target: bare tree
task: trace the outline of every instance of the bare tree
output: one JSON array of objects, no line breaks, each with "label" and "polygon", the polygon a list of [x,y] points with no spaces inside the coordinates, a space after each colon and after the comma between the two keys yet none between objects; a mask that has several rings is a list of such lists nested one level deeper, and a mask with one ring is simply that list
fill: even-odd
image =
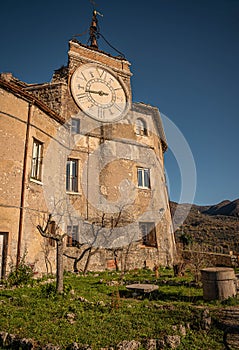
[{"label": "bare tree", "polygon": [[[95,244],[97,240],[101,233],[102,228],[105,226],[104,223],[105,214],[103,214],[102,217],[101,225],[100,226],[94,222],[90,223],[85,221],[82,229],[86,232],[84,232],[84,236],[82,233],[83,238],[80,236],[74,246],[76,248],[80,251],[72,255],[72,253],[66,250],[64,251],[63,255],[68,258],[74,260],[73,265],[73,269],[75,273],[79,272],[78,265],[79,262],[84,258],[87,253],[87,257],[83,271],[84,275],[86,274],[90,261],[90,259],[93,255],[97,253],[99,247],[95,247]],[[69,235],[73,234],[69,230],[68,235]],[[79,241],[82,240],[82,242]]]},{"label": "bare tree", "polygon": [[90,262],[91,257],[96,254],[100,247],[95,246],[98,239],[99,240],[104,241],[104,230],[107,225],[105,212],[103,213],[100,219],[100,222],[92,221],[94,222],[84,222],[84,228],[85,232],[84,233],[85,239],[87,236],[86,242],[79,242],[81,241],[76,242],[75,247],[81,251],[77,255],[73,255],[66,251],[63,253],[66,257],[74,260],[73,266],[74,272],[79,272],[78,263],[87,255],[86,261],[83,270],[83,274],[85,275],[88,269]]},{"label": "bare tree", "polygon": [[63,265],[63,241],[66,235],[66,233],[61,233],[54,220],[52,220],[52,214],[49,214],[48,219],[44,228],[40,225],[37,225],[37,228],[42,236],[45,238],[54,240],[56,243],[56,289],[57,293],[62,293],[64,288],[63,281],[63,274],[64,270]]},{"label": "bare tree", "polygon": [[[75,272],[79,271],[78,267],[78,263],[87,255],[87,256],[83,270],[84,276],[88,269],[90,263],[91,257],[97,253],[99,249],[99,246],[108,246],[109,242],[113,241],[113,237],[115,229],[121,225],[123,228],[125,224],[129,222],[129,214],[125,210],[125,206],[121,206],[118,212],[115,216],[111,216],[107,218],[107,216],[104,212],[97,222],[97,220],[92,218],[92,222],[85,222],[83,226],[84,234],[82,232],[83,242],[77,241],[74,247],[78,248],[79,252],[77,255],[68,251],[66,251],[63,253],[66,257],[74,260],[73,264],[73,268]],[[113,254],[115,267],[117,271],[119,270],[118,259],[118,254],[121,249],[122,252],[122,247],[113,247],[108,248]],[[78,239],[82,239],[82,237]],[[129,248],[128,251],[129,254]]]},{"label": "bare tree", "polygon": [[[64,256],[73,260],[73,268],[75,272],[79,272],[78,263],[84,260],[83,272],[85,275],[88,270],[92,256],[102,247],[112,252],[116,271],[120,269],[118,261],[121,253],[121,269],[126,270],[126,266],[131,246],[133,241],[137,240],[136,237],[138,233],[136,226],[138,227],[132,218],[129,204],[122,204],[114,214],[108,214],[103,213],[99,216],[86,221],[79,216],[77,217],[71,209],[72,208],[67,201],[59,200],[58,202],[54,202],[52,206],[52,212],[43,223],[36,225],[42,237],[48,240],[48,245],[51,239],[56,243],[56,280],[57,284],[56,289],[58,293],[63,293],[63,277],[64,267],[63,262]],[[79,228],[77,240],[74,236],[74,249],[68,249],[63,238],[73,235],[74,225]],[[44,251],[46,266],[49,262],[48,255],[48,251]],[[127,229],[132,224],[131,232]],[[126,254],[124,254],[124,246],[126,249]],[[126,259],[123,261],[123,256]]]}]

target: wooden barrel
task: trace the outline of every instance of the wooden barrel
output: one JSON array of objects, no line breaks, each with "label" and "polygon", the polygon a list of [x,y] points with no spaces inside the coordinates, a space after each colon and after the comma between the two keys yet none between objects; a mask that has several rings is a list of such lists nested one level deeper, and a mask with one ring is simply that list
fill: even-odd
[{"label": "wooden barrel", "polygon": [[203,296],[204,300],[223,300],[236,295],[237,290],[236,289],[236,279],[235,274],[233,268],[215,267],[210,268],[206,268],[201,270],[202,281],[203,285]]}]

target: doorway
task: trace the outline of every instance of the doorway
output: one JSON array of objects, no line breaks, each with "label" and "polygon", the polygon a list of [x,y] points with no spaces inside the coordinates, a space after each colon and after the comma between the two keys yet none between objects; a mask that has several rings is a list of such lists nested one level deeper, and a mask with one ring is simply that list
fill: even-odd
[{"label": "doorway", "polygon": [[0,232],[0,279],[4,278],[6,274],[6,270],[7,256],[8,238],[8,233],[4,232]]}]

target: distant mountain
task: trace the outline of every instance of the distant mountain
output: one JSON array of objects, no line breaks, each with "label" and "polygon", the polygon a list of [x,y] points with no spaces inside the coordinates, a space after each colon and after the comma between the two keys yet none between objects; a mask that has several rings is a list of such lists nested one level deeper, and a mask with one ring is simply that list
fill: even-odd
[{"label": "distant mountain", "polygon": [[175,227],[178,227],[175,233],[176,241],[178,241],[182,233],[185,233],[191,236],[195,242],[202,244],[207,244],[213,246],[223,246],[228,252],[228,249],[239,251],[239,199],[232,201],[226,200],[212,206],[202,206],[186,204],[178,204],[174,202],[170,202],[171,211],[174,224]]},{"label": "distant mountain", "polygon": [[227,200],[225,200],[217,204],[210,206],[203,206],[192,204],[185,203],[179,204],[175,202],[170,201],[171,213],[174,214],[177,210],[177,216],[183,216],[190,211],[191,214],[197,212],[199,212],[213,216],[217,215],[221,215],[239,217],[239,199],[237,199],[233,201]]},{"label": "distant mountain", "polygon": [[223,201],[218,204],[211,206],[203,212],[206,214],[213,215],[222,215],[239,217],[239,199],[235,199],[237,200],[231,201],[227,200]]}]

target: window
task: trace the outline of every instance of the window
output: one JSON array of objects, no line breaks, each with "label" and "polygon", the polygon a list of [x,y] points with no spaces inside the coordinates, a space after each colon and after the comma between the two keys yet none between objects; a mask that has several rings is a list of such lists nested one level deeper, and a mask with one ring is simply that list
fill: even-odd
[{"label": "window", "polygon": [[146,246],[148,246],[157,247],[156,234],[155,223],[153,222],[140,222],[139,225],[140,230],[142,237],[142,243]]},{"label": "window", "polygon": [[78,160],[74,159],[68,159],[67,163],[66,172],[66,191],[73,192],[78,192]]},{"label": "window", "polygon": [[71,226],[67,226],[67,247],[76,247],[78,244],[79,239],[78,230],[78,225],[75,225]]},{"label": "window", "polygon": [[71,121],[71,134],[79,134],[80,130],[80,120],[75,118],[72,118]]},{"label": "window", "polygon": [[31,178],[37,180],[41,180],[42,166],[42,157],[43,143],[42,143],[35,139],[33,139],[33,144],[32,159],[31,174]]},{"label": "window", "polygon": [[138,181],[138,187],[145,188],[150,188],[150,169],[144,168],[139,168],[137,169]]},{"label": "window", "polygon": [[144,120],[139,118],[139,119],[136,120],[135,129],[137,135],[146,136],[147,136],[147,128],[146,124]]}]

